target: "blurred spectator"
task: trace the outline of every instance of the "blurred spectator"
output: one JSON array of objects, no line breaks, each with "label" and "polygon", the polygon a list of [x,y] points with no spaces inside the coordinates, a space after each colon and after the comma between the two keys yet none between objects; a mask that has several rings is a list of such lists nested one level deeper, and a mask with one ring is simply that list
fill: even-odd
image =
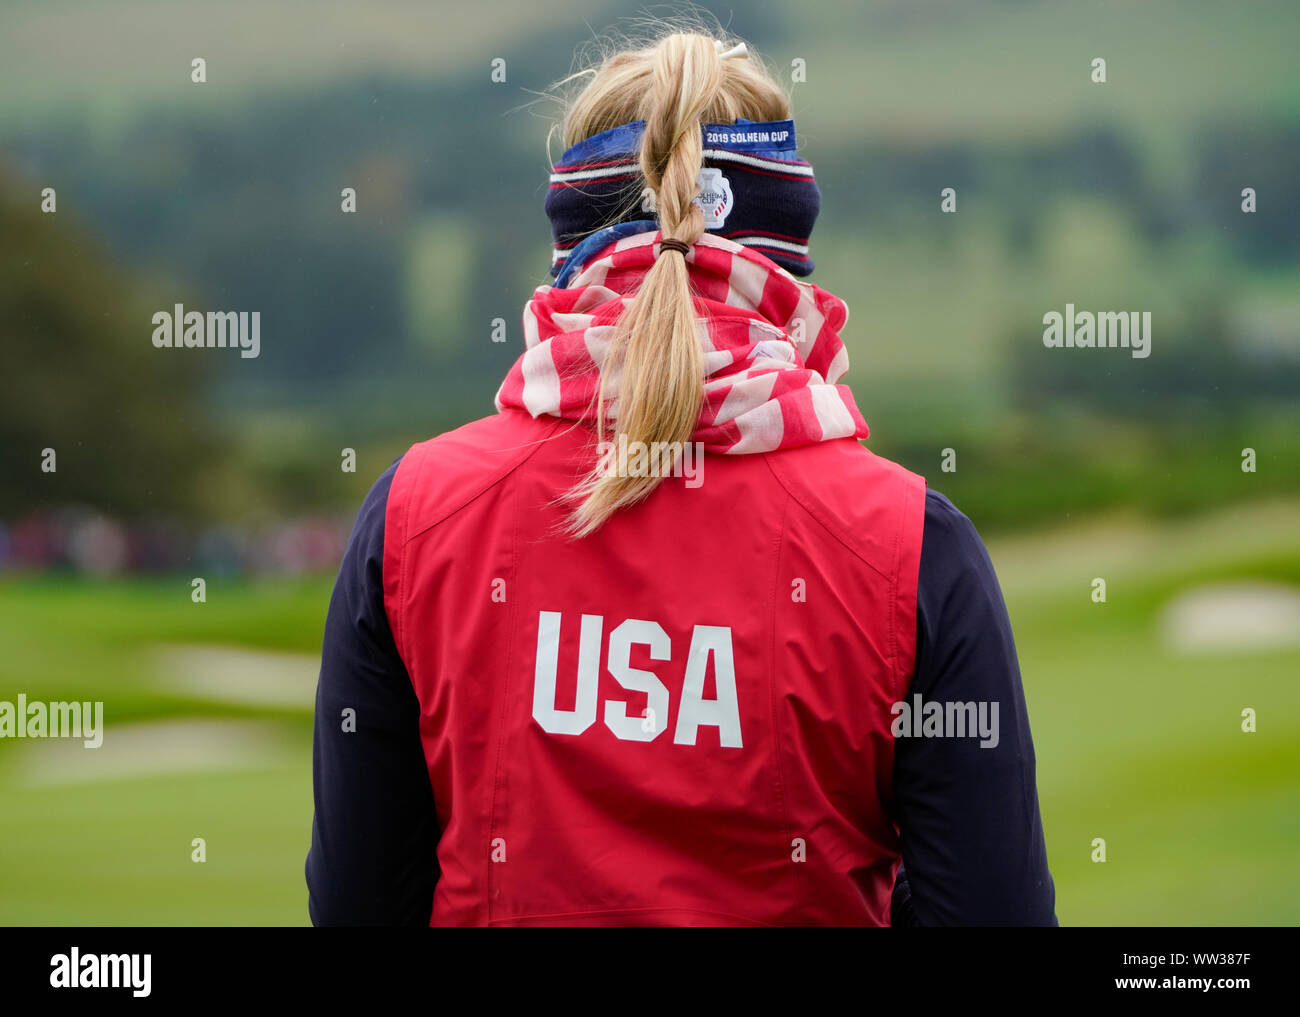
[{"label": "blurred spectator", "polygon": [[159,574],[195,568],[214,575],[299,575],[334,571],[341,557],[350,525],[347,518],[316,516],[287,520],[262,528],[224,524],[193,532],[172,521],[156,519],[125,522],[82,507],[65,507],[59,511],[34,511],[8,524],[0,522],[0,572],[40,572],[66,570],[96,578],[125,574]]}]

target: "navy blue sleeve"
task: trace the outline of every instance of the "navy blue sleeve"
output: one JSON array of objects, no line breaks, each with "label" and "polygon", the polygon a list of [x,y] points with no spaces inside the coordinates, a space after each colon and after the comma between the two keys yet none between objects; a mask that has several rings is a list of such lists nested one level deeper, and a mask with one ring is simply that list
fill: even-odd
[{"label": "navy blue sleeve", "polygon": [[314,813],[311,846],[306,863],[310,918],[314,925],[428,925],[431,915],[433,894],[439,872],[435,855],[439,833],[429,778],[419,734],[419,706],[410,679],[398,654],[384,608],[382,573],[387,496],[397,466],[395,462],[374,485],[360,510],[341,565],[328,610],[317,694],[313,749]]},{"label": "navy blue sleeve", "polygon": [[940,493],[927,491],[918,587],[917,654],[909,701],[984,704],[990,729],[997,703],[996,745],[992,737],[898,737],[896,744],[894,781],[895,813],[900,825],[903,861],[893,897],[892,920],[894,925],[1056,925],[1054,885],[1048,867],[1035,783],[1035,760],[1021,678],[1009,619],[992,563],[972,523]]}]

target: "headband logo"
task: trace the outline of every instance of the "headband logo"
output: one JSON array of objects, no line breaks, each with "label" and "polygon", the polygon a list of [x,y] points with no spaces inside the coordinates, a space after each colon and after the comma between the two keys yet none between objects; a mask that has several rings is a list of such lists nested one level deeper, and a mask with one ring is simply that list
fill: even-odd
[{"label": "headband logo", "polygon": [[698,193],[694,201],[704,214],[704,224],[706,229],[717,229],[722,227],[734,203],[733,194],[730,183],[719,168],[701,168],[697,181]]}]

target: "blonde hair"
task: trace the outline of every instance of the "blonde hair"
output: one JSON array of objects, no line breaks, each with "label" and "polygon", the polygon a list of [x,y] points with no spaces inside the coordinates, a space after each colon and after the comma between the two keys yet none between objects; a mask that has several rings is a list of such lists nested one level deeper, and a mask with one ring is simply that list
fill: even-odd
[{"label": "blonde hair", "polygon": [[[591,78],[569,105],[562,127],[565,148],[609,129],[639,120],[645,121],[639,159],[645,187],[652,192],[663,237],[693,245],[705,231],[703,213],[694,201],[703,160],[702,123],[734,123],[739,117],[760,122],[788,118],[789,98],[755,55],[722,59],[722,47],[734,44],[697,31],[671,31],[649,46],[615,52],[592,69],[564,79]],[[621,476],[599,463],[567,496],[578,503],[567,530],[578,537],[592,533],[617,510],[641,501],[652,492],[693,433],[703,398],[703,359],[697,336],[697,318],[685,258],[663,249],[618,322],[607,353],[595,405],[597,440],[643,442],[645,447],[674,449],[672,461],[660,464],[659,476]],[[619,378],[612,438],[607,439],[605,383],[616,374]]]}]

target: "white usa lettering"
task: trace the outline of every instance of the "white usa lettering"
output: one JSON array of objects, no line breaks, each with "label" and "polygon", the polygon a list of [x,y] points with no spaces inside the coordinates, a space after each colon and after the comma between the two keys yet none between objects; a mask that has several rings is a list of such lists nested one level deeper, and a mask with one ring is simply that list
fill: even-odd
[{"label": "white usa lettering", "polygon": [[[692,632],[673,742],[695,746],[699,727],[717,727],[722,748],[742,748],[731,631],[729,627],[696,625]],[[556,735],[580,735],[596,720],[603,616],[581,615],[575,704],[572,710],[557,709],[556,698],[561,612],[540,611],[534,681],[533,716],[543,730]],[[648,646],[650,660],[671,661],[671,638],[657,622],[628,618],[610,633],[606,668],[625,690],[644,694],[648,702],[643,716],[630,716],[623,700],[605,700],[603,722],[619,740],[653,742],[665,729],[642,718],[669,716],[670,692],[653,672],[630,666],[632,645]],[[702,698],[710,655],[713,661],[717,699]]]}]

